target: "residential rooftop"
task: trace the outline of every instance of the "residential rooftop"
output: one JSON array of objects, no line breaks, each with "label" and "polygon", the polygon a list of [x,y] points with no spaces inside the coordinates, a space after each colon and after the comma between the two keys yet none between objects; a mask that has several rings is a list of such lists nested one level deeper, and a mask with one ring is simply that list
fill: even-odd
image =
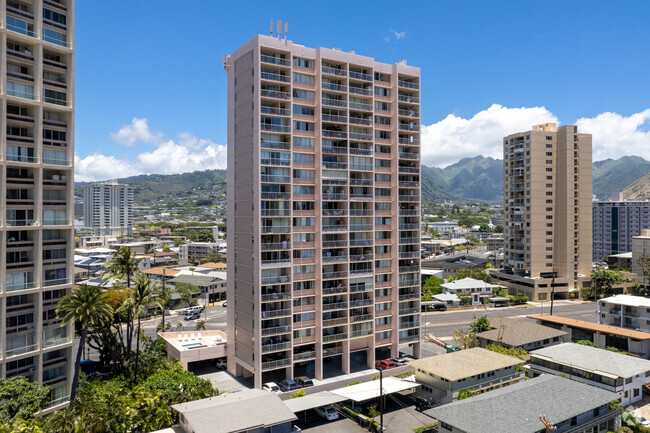
[{"label": "residential rooftop", "polygon": [[435,375],[451,381],[456,381],[496,370],[513,366],[523,363],[522,360],[481,348],[473,348],[412,361],[408,363],[413,367]]},{"label": "residential rooftop", "polygon": [[623,295],[616,295],[610,297],[601,299],[600,302],[614,303],[615,304],[636,307],[646,307],[650,308],[650,299],[641,296]]},{"label": "residential rooftop", "polygon": [[543,375],[536,378],[520,382],[498,389],[428,410],[423,413],[467,433],[536,433],[544,430],[544,424],[539,420],[542,414],[553,423],[557,424],[607,404],[620,398],[618,394],[565,378],[552,375]]},{"label": "residential rooftop", "polygon": [[494,285],[481,280],[476,279],[467,277],[459,280],[455,280],[451,282],[442,284],[440,285],[443,287],[450,290],[455,290],[478,289],[490,289],[500,287],[502,287],[498,285]]},{"label": "residential rooftop", "polygon": [[[157,275],[162,276],[163,274],[163,267],[153,267],[155,268],[146,269],[142,271],[144,274],[153,275]],[[167,277],[173,277],[180,273],[180,271],[174,269],[166,268],[165,267],[164,275]]]},{"label": "residential rooftop", "polygon": [[650,372],[650,361],[648,360],[614,352],[604,349],[592,347],[574,343],[564,343],[557,345],[544,348],[531,352],[531,357],[539,358],[573,367],[584,371],[588,371],[600,374],[605,373],[619,377],[626,378]]},{"label": "residential rooftop", "polygon": [[476,334],[477,338],[483,338],[491,341],[495,343],[513,347],[522,346],[539,341],[566,336],[567,332],[563,331],[547,326],[542,325],[529,321],[517,319],[510,319],[502,318],[491,321],[491,325],[493,329]]},{"label": "residential rooftop", "polygon": [[528,318],[539,320],[559,325],[564,325],[572,327],[600,332],[633,339],[634,340],[646,340],[650,339],[650,333],[628,329],[586,321],[585,321],[557,316],[543,315],[529,315]]},{"label": "residential rooftop", "polygon": [[173,405],[172,408],[181,414],[190,425],[194,433],[227,433],[269,428],[275,425],[292,421],[298,419],[276,394],[257,389],[251,389],[229,394]]}]

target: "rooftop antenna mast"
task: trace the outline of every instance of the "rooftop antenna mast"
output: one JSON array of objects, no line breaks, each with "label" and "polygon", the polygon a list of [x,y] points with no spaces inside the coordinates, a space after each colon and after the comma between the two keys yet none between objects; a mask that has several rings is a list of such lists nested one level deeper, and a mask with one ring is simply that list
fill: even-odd
[{"label": "rooftop antenna mast", "polygon": [[286,42],[288,30],[288,22],[285,22],[284,35],[284,42]]},{"label": "rooftop antenna mast", "polygon": [[272,18],[270,21],[270,35],[273,36],[273,29],[274,21]]},{"label": "rooftop antenna mast", "polygon": [[282,22],[283,21],[279,20],[277,22],[277,33],[278,39],[282,39],[281,38]]}]

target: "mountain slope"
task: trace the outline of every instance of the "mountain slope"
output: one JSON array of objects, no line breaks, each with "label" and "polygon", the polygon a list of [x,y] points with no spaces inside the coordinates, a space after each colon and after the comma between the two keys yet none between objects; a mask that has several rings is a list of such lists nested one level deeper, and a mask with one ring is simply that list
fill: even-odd
[{"label": "mountain slope", "polygon": [[634,182],[625,188],[622,192],[625,200],[650,200],[650,171],[646,175],[638,179]]},{"label": "mountain slope", "polygon": [[[503,195],[503,161],[489,157],[479,156],[462,159],[456,163],[444,168],[427,168],[434,182],[438,184],[449,193],[464,200],[487,202],[501,202]],[[423,169],[423,179],[425,170]]]},{"label": "mountain slope", "polygon": [[605,200],[609,198],[613,192],[617,192],[621,191],[633,183],[638,179],[646,175],[650,170],[650,162],[641,157],[635,156],[624,156],[617,160],[610,159],[599,161],[593,163],[593,184],[594,194],[601,200]]}]

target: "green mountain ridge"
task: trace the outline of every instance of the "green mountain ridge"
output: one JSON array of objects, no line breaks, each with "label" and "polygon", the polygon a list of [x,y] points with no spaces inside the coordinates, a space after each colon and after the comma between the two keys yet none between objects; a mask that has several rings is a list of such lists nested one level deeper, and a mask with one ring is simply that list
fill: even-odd
[{"label": "green mountain ridge", "polygon": [[[501,204],[503,200],[503,160],[480,156],[464,158],[456,163],[444,168],[422,166],[421,178],[422,198],[425,203],[447,201],[494,203]],[[182,174],[166,175],[157,174],[149,175],[142,175],[118,179],[118,183],[125,183],[135,187],[135,202],[139,205],[163,204],[177,206],[207,206],[226,199],[226,170],[205,170]],[[612,192],[622,191],[650,172],[650,162],[639,156],[625,156],[617,160],[609,159],[593,163],[593,175],[594,193],[600,200],[609,198]],[[83,186],[89,182],[76,182],[75,187],[75,194],[83,197]],[[637,185],[634,190],[642,188]]]}]

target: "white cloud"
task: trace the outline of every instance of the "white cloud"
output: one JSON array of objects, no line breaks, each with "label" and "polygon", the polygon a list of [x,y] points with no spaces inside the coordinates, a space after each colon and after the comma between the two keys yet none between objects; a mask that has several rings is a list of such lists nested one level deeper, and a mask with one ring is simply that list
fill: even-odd
[{"label": "white cloud", "polygon": [[422,159],[424,164],[429,166],[444,167],[454,163],[462,158],[482,155],[502,159],[502,137],[520,131],[526,131],[536,124],[551,122],[558,122],[556,116],[543,107],[535,107],[509,108],[494,104],[486,110],[482,110],[469,119],[465,119],[451,114],[441,121],[422,128]]},{"label": "white cloud", "polygon": [[210,169],[225,169],[227,162],[226,147],[215,143],[207,139],[201,139],[188,132],[178,133],[176,140],[165,140],[162,133],[150,131],[146,119],[134,118],[131,124],[123,127],[116,133],[111,134],[114,140],[127,145],[140,141],[157,145],[154,150],[137,154],[132,160],[118,159],[113,156],[97,153],[81,158],[75,155],[75,176],[77,181],[95,181],[113,179],[142,174],[171,174]]},{"label": "white cloud", "polygon": [[406,31],[400,31],[402,32],[395,31],[391,29],[390,32],[394,35],[397,40],[399,40],[405,37],[406,35]]},{"label": "white cloud", "polygon": [[576,121],[579,131],[592,134],[593,160],[597,161],[609,158],[617,159],[625,155],[636,155],[650,160],[650,131],[648,127],[650,120],[650,108],[626,117],[616,113],[608,112],[600,114],[592,118],[581,118]]},{"label": "white cloud", "polygon": [[150,129],[146,118],[139,119],[134,117],[132,120],[131,124],[123,125],[118,132],[110,134],[112,140],[116,143],[131,147],[138,141],[149,144],[156,144],[160,142],[163,137],[162,133],[154,131]]}]

